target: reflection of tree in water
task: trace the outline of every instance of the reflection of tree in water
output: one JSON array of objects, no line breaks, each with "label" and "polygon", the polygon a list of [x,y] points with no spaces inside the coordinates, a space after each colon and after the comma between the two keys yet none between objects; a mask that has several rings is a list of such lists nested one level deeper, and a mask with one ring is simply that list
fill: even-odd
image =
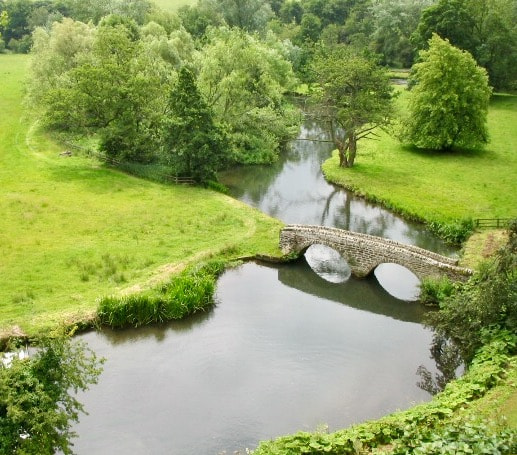
[{"label": "reflection of tree in water", "polygon": [[439,393],[444,389],[447,383],[456,378],[456,371],[463,363],[459,350],[453,343],[447,340],[442,336],[435,334],[430,348],[431,358],[435,361],[436,366],[440,373],[432,374],[426,367],[422,365],[418,368],[417,373],[422,379],[416,384],[421,389],[426,391],[432,395]]}]

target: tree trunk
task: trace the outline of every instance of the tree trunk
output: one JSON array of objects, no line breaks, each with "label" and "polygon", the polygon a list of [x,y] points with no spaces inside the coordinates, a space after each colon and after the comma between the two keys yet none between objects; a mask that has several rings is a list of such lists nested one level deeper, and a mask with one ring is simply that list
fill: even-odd
[{"label": "tree trunk", "polygon": [[353,133],[351,134],[350,134],[347,143],[348,141],[348,160],[347,167],[352,167],[354,163],[356,155],[357,147],[357,139]]}]

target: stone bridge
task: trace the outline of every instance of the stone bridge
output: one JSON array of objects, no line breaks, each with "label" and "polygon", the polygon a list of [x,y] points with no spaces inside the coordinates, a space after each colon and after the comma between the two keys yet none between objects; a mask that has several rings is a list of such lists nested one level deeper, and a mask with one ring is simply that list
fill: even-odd
[{"label": "stone bridge", "polygon": [[472,270],[457,266],[457,260],[452,259],[424,249],[392,240],[375,236],[322,226],[300,225],[288,225],[280,232],[280,247],[284,254],[303,254],[312,244],[321,244],[334,249],[347,261],[353,274],[358,277],[366,277],[379,265],[383,263],[394,263],[405,267],[415,274],[420,280],[427,278],[437,278],[443,276],[455,281],[465,281],[472,274]]}]

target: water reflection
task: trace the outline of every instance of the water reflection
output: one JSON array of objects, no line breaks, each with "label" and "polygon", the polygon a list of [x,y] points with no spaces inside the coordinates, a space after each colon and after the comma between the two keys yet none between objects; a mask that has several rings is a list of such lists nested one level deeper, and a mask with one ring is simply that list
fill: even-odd
[{"label": "water reflection", "polygon": [[[329,226],[384,237],[425,248],[446,255],[455,255],[455,250],[422,228],[420,224],[407,221],[375,204],[367,202],[363,199],[326,181],[321,172],[321,165],[330,155],[332,147],[329,143],[300,140],[293,142],[288,150],[271,166],[240,167],[220,174],[220,180],[228,186],[233,196],[286,223],[315,224]],[[327,139],[326,133],[312,120],[307,120],[301,129],[299,138]]]},{"label": "water reflection", "polygon": [[331,283],[342,283],[348,280],[351,275],[351,268],[343,257],[335,250],[325,245],[314,244],[308,248],[304,255],[308,264],[314,272],[327,281]]},{"label": "water reflection", "polygon": [[371,276],[365,279],[359,279],[352,276],[344,283],[330,283],[311,270],[303,257],[302,258],[296,262],[281,266],[274,266],[278,271],[278,280],[286,286],[323,299],[341,303],[354,308],[376,314],[382,315],[402,321],[419,323],[427,310],[422,305],[401,300],[389,294],[378,282],[375,276]]},{"label": "water reflection", "polygon": [[265,266],[250,263],[224,273],[218,282],[216,307],[208,314],[175,323],[142,328],[138,330],[91,332],[82,336],[97,354],[108,358],[98,384],[79,398],[89,412],[74,429],[81,435],[74,448],[78,454],[149,454],[176,453],[184,455],[230,453],[256,447],[258,441],[301,430],[313,430],[326,423],[331,431],[368,419],[372,419],[428,398],[428,394],[416,386],[416,369],[428,355],[432,334],[419,324],[411,322],[420,318],[421,307],[390,298],[374,280],[349,279],[346,283],[330,284],[317,275],[301,260],[292,266]]}]

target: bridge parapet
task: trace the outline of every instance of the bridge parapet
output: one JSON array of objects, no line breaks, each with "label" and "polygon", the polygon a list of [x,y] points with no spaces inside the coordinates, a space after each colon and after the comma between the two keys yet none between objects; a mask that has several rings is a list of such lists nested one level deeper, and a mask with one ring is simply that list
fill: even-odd
[{"label": "bridge parapet", "polygon": [[313,244],[323,244],[336,250],[346,259],[351,268],[353,274],[359,277],[368,276],[380,263],[396,263],[409,269],[420,279],[431,277],[447,276],[451,279],[464,281],[472,274],[472,270],[457,266],[457,260],[411,245],[380,237],[323,226],[299,225],[288,225],[280,233],[280,247],[285,254],[293,253],[298,254],[302,253]]}]

